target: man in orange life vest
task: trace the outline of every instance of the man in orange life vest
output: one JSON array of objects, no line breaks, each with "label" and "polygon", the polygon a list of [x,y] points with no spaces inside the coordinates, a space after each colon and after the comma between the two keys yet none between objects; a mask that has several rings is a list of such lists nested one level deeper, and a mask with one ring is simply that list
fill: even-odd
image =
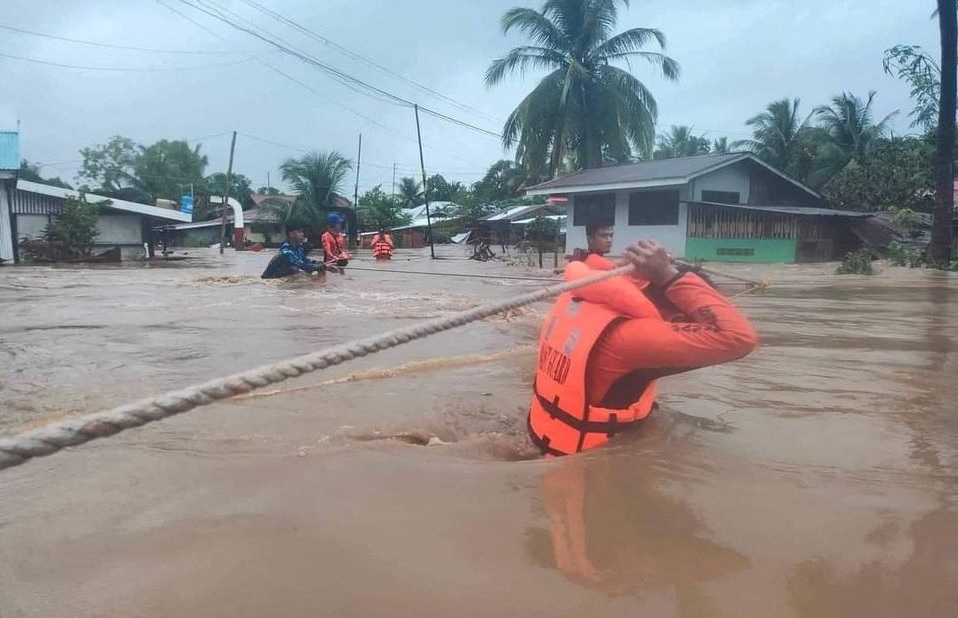
[{"label": "man in orange life vest", "polygon": [[322,242],[324,254],[324,262],[329,271],[343,273],[343,268],[347,267],[350,256],[346,249],[346,238],[342,228],[342,217],[336,213],[332,213],[327,217],[328,228],[322,237]]},{"label": "man in orange life vest", "polygon": [[[738,359],[750,353],[759,343],[755,330],[730,301],[695,273],[678,269],[664,247],[646,239],[628,247],[622,258],[636,269],[633,277],[617,277],[560,296],[548,314],[540,335],[539,354],[532,402],[528,421],[530,437],[544,453],[558,457],[601,446],[617,433],[634,427],[654,409],[657,378]],[[565,268],[566,281],[586,277],[606,268],[590,268],[586,262],[573,261]]]},{"label": "man in orange life vest", "polygon": [[380,228],[379,232],[373,237],[372,242],[373,255],[376,260],[390,260],[392,256],[394,245],[391,235],[387,232],[385,228]]}]

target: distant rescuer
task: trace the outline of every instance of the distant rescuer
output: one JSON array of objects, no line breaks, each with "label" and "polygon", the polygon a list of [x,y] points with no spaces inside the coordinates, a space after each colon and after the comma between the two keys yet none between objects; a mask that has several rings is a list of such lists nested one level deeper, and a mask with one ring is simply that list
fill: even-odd
[{"label": "distant rescuer", "polygon": [[331,271],[340,271],[348,265],[350,256],[346,249],[346,238],[342,228],[342,217],[336,213],[332,213],[327,217],[328,228],[322,237],[322,241],[324,256],[324,261],[327,267]]},{"label": "distant rescuer", "polygon": [[[758,345],[758,336],[749,322],[728,299],[693,272],[678,270],[666,250],[655,241],[643,240],[628,247],[622,258],[635,267],[635,276],[621,276],[562,295],[548,313],[541,331],[533,398],[528,419],[529,436],[545,455],[562,456],[605,445],[613,435],[633,428],[654,409],[657,378],[744,358]],[[567,282],[596,274],[605,268],[592,269],[584,262],[571,262],[565,269]]]},{"label": "distant rescuer", "polygon": [[280,247],[278,252],[271,260],[260,277],[264,279],[273,279],[291,276],[301,272],[313,275],[323,275],[326,267],[321,263],[316,262],[307,258],[309,247],[305,240],[305,236],[301,228],[294,227],[288,230],[287,239]]}]

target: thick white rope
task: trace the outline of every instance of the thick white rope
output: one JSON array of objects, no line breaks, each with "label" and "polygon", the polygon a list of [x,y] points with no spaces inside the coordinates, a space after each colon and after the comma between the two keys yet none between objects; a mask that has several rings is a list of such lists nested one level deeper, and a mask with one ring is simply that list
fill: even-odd
[{"label": "thick white rope", "polygon": [[578,280],[547,287],[520,295],[512,299],[482,306],[367,338],[350,342],[298,357],[174,391],[106,411],[53,423],[44,427],[8,437],[0,437],[0,469],[17,466],[33,458],[51,455],[63,449],[115,434],[126,429],[137,427],[225,399],[362,357],[512,310],[608,279],[632,272],[632,266],[624,266]]}]

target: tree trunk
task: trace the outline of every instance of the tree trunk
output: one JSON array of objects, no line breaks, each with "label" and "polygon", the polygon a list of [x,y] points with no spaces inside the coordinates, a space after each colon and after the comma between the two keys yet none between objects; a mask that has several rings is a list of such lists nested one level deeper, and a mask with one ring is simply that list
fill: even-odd
[{"label": "tree trunk", "polygon": [[953,156],[955,140],[956,108],[956,94],[958,75],[958,15],[956,15],[956,0],[938,0],[941,54],[941,83],[937,139],[936,166],[936,202],[929,257],[931,264],[943,268],[951,261],[952,245],[952,222],[954,206],[954,171]]}]

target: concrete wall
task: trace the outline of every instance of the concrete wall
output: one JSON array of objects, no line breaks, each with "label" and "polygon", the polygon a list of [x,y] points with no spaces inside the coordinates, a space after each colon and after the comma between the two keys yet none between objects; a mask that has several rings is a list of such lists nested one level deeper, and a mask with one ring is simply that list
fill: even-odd
[{"label": "concrete wall", "polygon": [[[629,195],[635,191],[616,191],[615,226],[615,233],[612,251],[612,255],[620,255],[627,246],[641,239],[653,239],[661,243],[670,252],[679,258],[684,254],[687,222],[687,205],[679,203],[679,211],[678,224],[670,226],[629,226]],[[567,206],[567,222],[566,253],[571,254],[575,248],[585,249],[588,245],[584,226],[574,226],[574,210],[575,196],[572,195]],[[676,186],[674,187],[660,187],[664,189],[676,189],[680,192],[679,201],[688,200],[689,186]]]},{"label": "concrete wall", "polygon": [[16,243],[22,238],[38,238],[42,237],[44,231],[51,220],[48,215],[24,215],[15,215],[16,219],[17,235]]},{"label": "concrete wall", "polygon": [[749,204],[750,182],[750,176],[747,169],[741,163],[720,169],[714,172],[695,179],[691,182],[693,196],[691,201],[702,201],[702,190],[739,192],[740,196],[740,204]]},{"label": "concrete wall", "polygon": [[797,252],[797,241],[785,239],[726,239],[704,238],[688,238],[684,255],[688,259],[698,259],[710,261],[731,262],[781,263],[795,263]]},{"label": "concrete wall", "polygon": [[144,241],[142,233],[142,216],[134,214],[103,214],[98,217],[97,226],[100,235],[96,238],[96,245],[107,245],[142,244]]}]

